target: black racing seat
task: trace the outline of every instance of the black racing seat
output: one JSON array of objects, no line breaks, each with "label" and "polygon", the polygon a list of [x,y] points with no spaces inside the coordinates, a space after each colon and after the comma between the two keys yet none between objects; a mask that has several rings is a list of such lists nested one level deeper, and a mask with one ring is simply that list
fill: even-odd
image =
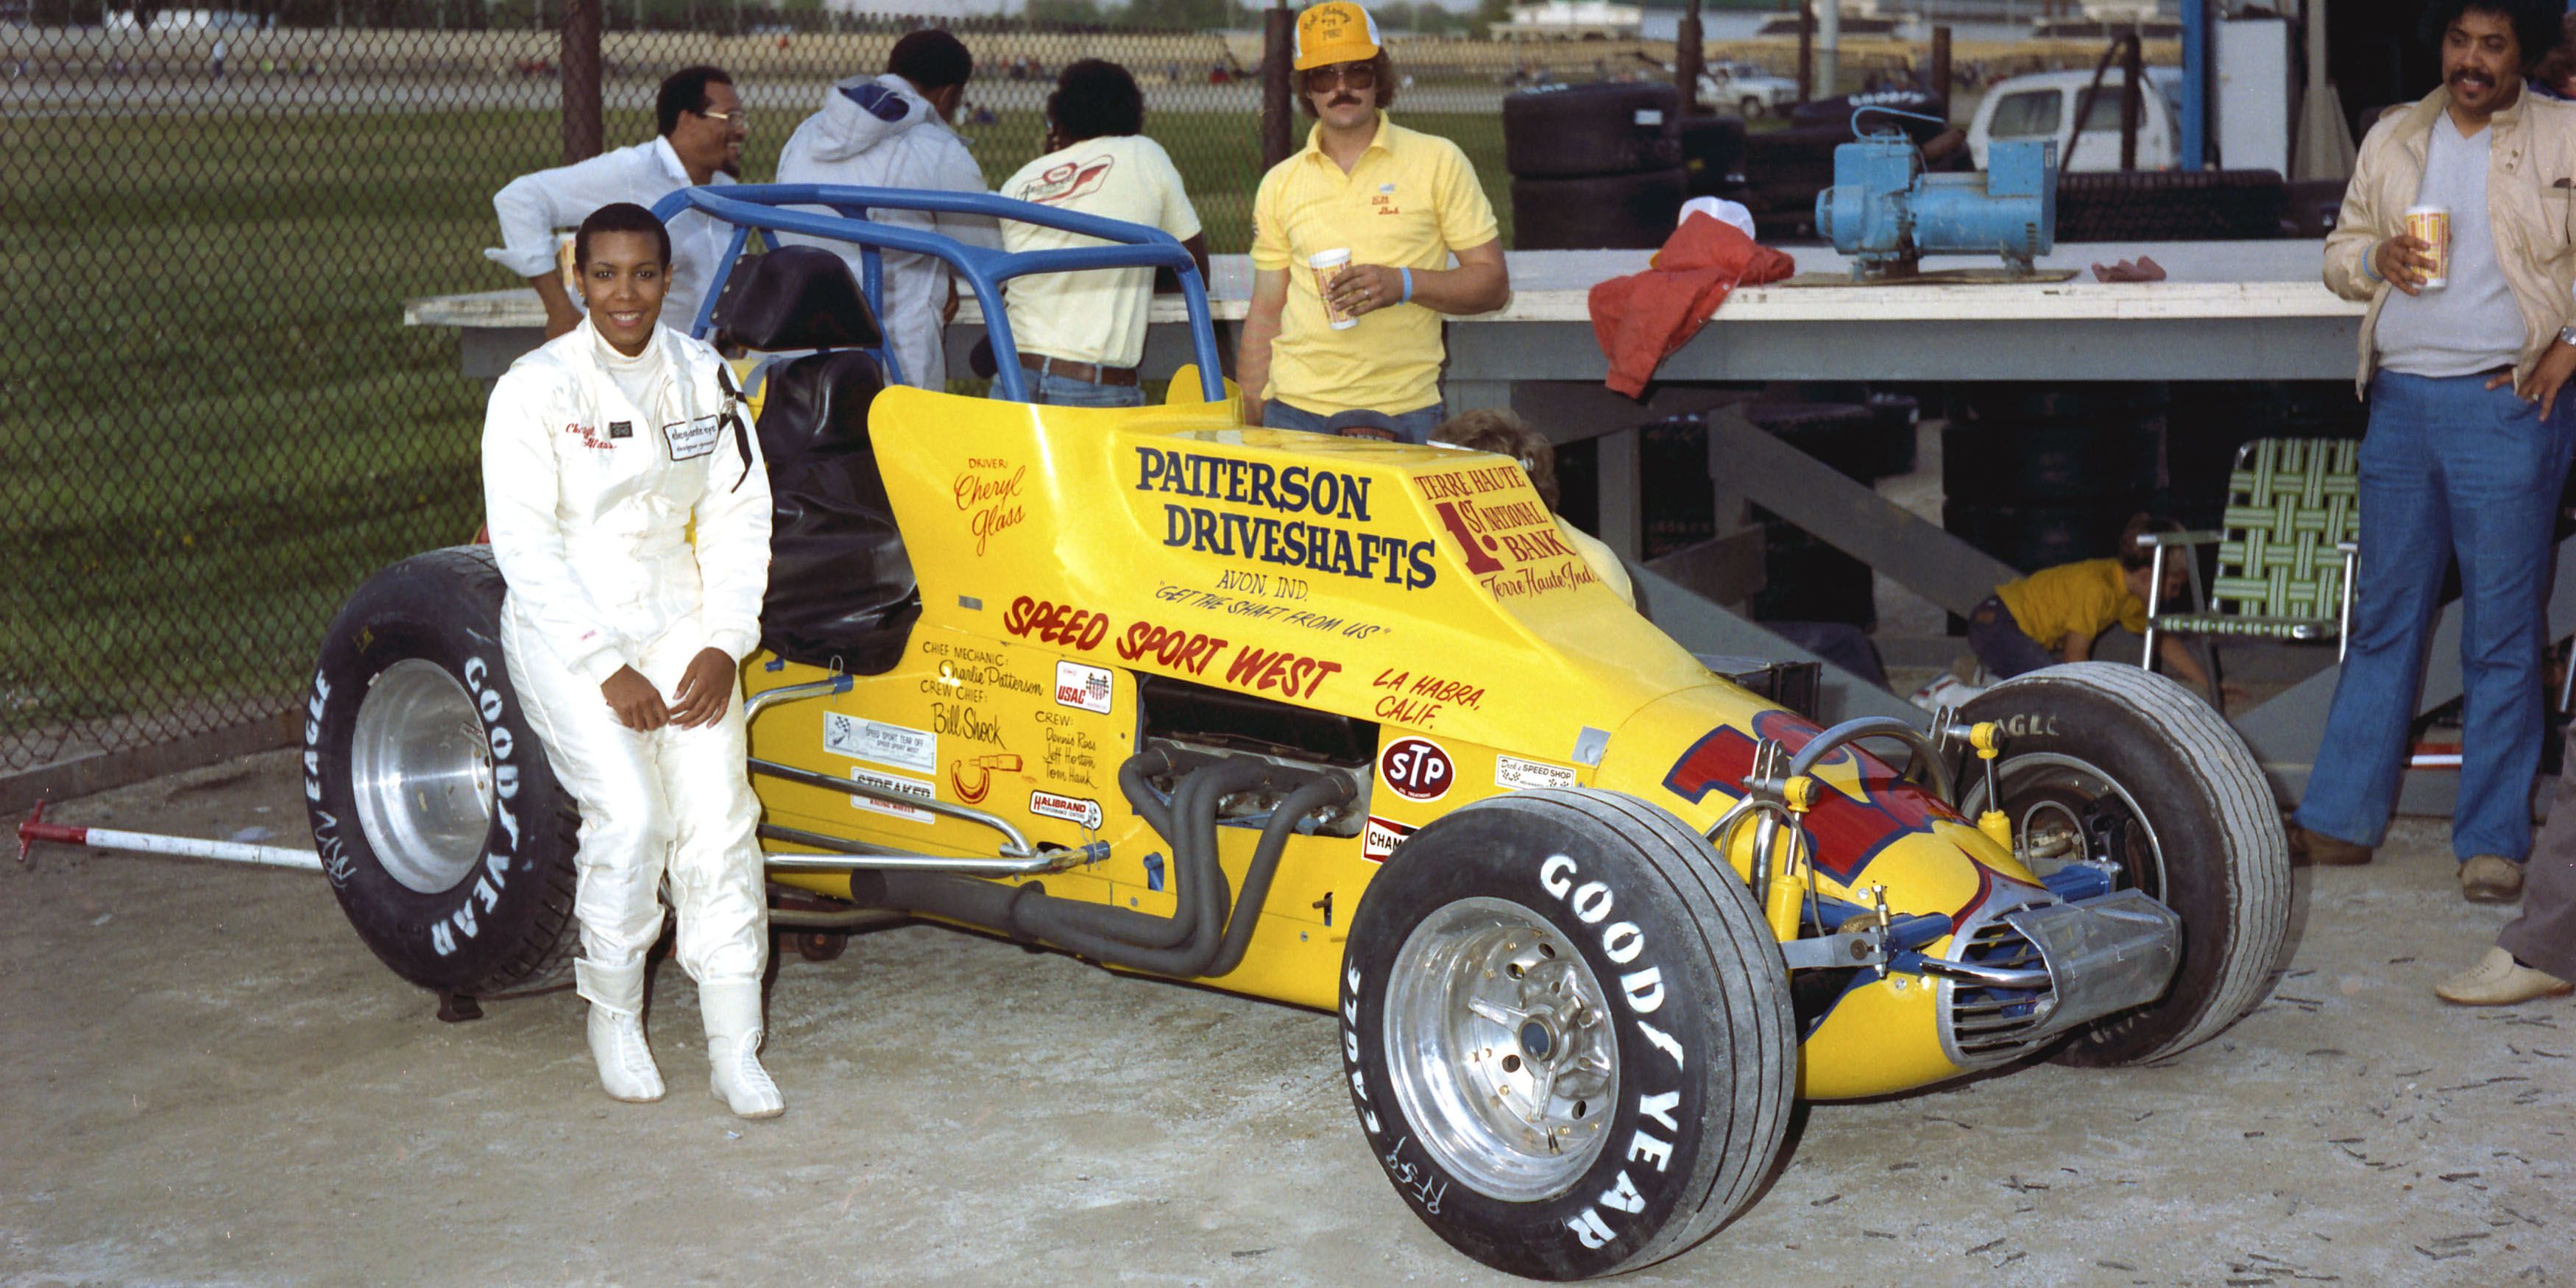
[{"label": "black racing seat", "polygon": [[819,350],[771,362],[758,375],[765,400],[756,424],[774,496],[771,560],[762,620],[763,644],[784,658],[859,674],[881,673],[900,659],[910,626],[920,615],[919,589],[890,506],[869,433],[867,411],[886,383],[881,359],[869,351],[883,344],[882,331],[844,260],[819,246],[787,246],[738,261],[713,312],[717,346],[765,352]]}]

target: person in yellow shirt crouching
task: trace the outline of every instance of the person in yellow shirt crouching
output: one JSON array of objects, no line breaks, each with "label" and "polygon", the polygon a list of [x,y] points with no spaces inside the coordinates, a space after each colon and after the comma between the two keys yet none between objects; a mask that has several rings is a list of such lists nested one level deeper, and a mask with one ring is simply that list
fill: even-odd
[{"label": "person in yellow shirt crouching", "polygon": [[[1969,615],[1968,640],[1979,661],[1998,681],[2062,662],[2088,660],[2097,637],[2114,625],[2142,634],[2146,626],[2146,597],[2152,573],[2152,552],[2137,545],[2139,536],[2152,531],[2177,531],[2175,523],[2139,514],[2131,519],[2119,541],[2120,556],[2055,566],[2000,586]],[[2173,677],[2203,693],[2208,689],[2206,673],[2179,640],[2169,635],[2160,642],[2160,654]],[[2178,557],[2168,561],[2161,599],[2169,604],[2182,592],[2188,570]]]},{"label": "person in yellow shirt crouching", "polygon": [[1386,414],[1404,440],[1422,443],[1443,418],[1439,375],[1444,356],[1440,316],[1488,312],[1508,301],[1508,276],[1492,209],[1465,154],[1452,141],[1399,127],[1385,115],[1397,91],[1394,71],[1367,11],[1347,0],[1326,0],[1305,10],[1297,21],[1292,59],[1300,108],[1317,119],[1305,148],[1267,172],[1259,187],[1254,208],[1254,288],[1236,359],[1247,424],[1322,433],[1335,414],[1363,410]]}]

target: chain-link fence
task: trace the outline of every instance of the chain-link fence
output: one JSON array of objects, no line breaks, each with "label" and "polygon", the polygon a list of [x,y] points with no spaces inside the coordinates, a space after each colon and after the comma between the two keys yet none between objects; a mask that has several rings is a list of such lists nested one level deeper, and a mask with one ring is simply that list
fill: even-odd
[{"label": "chain-link fence", "polygon": [[[498,241],[490,195],[513,176],[562,161],[558,39],[531,10],[472,0],[300,0],[265,26],[175,26],[23,25],[98,20],[58,0],[0,17],[0,243],[6,261],[0,383],[0,775],[231,730],[281,730],[326,623],[353,586],[397,557],[469,538],[480,520],[477,442],[484,388],[461,374],[455,333],[403,325],[403,300],[517,285],[479,252]],[[957,27],[979,62],[958,129],[993,182],[1038,152],[1043,100],[1064,63],[1082,56],[1120,60],[1144,85],[1148,131],[1174,155],[1218,253],[1245,250],[1259,165],[1259,34],[1047,30],[985,22]],[[668,71],[701,61],[728,68],[753,112],[744,178],[771,178],[778,149],[837,77],[880,70],[903,26],[697,4],[706,31],[628,30],[628,5],[609,0],[602,56],[607,147],[650,138],[653,89]],[[1465,144],[1505,214],[1498,103],[1526,58],[1485,42],[1428,41],[1398,51],[1404,120]],[[1637,64],[1642,50],[1621,44],[1585,56]],[[398,30],[330,26],[366,19],[417,25]],[[453,30],[469,13],[511,29]]]}]

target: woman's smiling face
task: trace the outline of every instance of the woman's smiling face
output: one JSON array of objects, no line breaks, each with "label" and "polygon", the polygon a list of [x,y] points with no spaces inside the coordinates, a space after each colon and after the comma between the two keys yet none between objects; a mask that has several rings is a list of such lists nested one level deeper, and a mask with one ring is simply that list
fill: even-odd
[{"label": "woman's smiling face", "polygon": [[578,266],[578,278],[594,327],[618,351],[631,356],[643,352],[656,327],[668,286],[668,271],[658,239],[639,232],[604,232],[588,238],[588,258]]}]

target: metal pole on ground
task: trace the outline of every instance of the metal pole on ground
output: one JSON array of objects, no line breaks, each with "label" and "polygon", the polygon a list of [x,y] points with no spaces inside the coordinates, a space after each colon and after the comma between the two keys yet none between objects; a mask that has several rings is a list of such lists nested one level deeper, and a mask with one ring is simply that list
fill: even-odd
[{"label": "metal pole on ground", "polygon": [[563,142],[563,163],[572,164],[599,154],[603,145],[601,81],[601,0],[565,0],[560,35],[559,64],[561,75]]},{"label": "metal pole on ground", "polygon": [[1951,84],[1952,35],[1950,26],[1943,25],[1933,28],[1931,42],[1928,91],[1937,96],[1946,106],[1951,96]]},{"label": "metal pole on ground", "polygon": [[1840,0],[1819,0],[1816,41],[1816,84],[1820,98],[1833,98],[1839,93],[1838,54],[1840,11]]},{"label": "metal pole on ground", "polygon": [[1814,99],[1813,55],[1815,14],[1813,0],[1799,0],[1798,51],[1796,76],[1798,87],[1797,98],[1801,104]]},{"label": "metal pole on ground", "polygon": [[2183,0],[2181,6],[2183,77],[2182,110],[2179,164],[2184,172],[2197,172],[2205,167],[2210,82],[2208,62],[2208,0]]},{"label": "metal pole on ground", "polygon": [[1292,149],[1291,65],[1294,17],[1283,0],[1276,0],[1264,13],[1263,66],[1261,88],[1261,132],[1264,171],[1286,160]]}]

